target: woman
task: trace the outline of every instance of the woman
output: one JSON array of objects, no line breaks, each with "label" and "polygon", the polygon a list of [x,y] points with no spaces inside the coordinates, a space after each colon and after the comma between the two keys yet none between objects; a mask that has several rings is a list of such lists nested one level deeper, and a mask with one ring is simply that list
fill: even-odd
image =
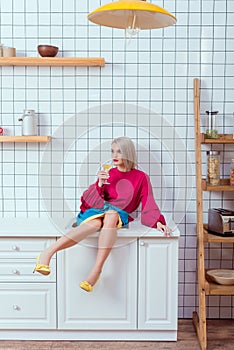
[{"label": "woman", "polygon": [[136,164],[136,151],[133,142],[128,137],[120,137],[112,141],[112,161],[115,167],[111,169],[108,174],[106,171],[99,171],[97,181],[88,188],[82,195],[81,200],[80,212],[77,217],[77,222],[78,226],[55,242],[52,246],[48,248],[38,257],[36,266],[34,270],[45,275],[50,274],[50,269],[49,264],[52,257],[57,251],[71,247],[87,237],[87,236],[100,230],[97,255],[95,264],[86,279],[80,283],[80,287],[86,291],[91,292],[101,273],[104,264],[112,248],[117,236],[117,229],[126,225],[134,219],[129,215],[141,205],[141,220],[142,224],[155,228],[161,231],[166,235],[170,235],[172,231],[166,224],[165,220],[154,200],[152,188],[149,178],[145,173],[135,168]]}]

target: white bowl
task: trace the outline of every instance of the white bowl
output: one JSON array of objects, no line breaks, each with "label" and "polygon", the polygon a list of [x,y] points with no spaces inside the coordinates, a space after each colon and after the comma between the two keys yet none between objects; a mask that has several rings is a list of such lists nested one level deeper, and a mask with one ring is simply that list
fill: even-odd
[{"label": "white bowl", "polygon": [[224,285],[233,285],[234,283],[234,270],[230,269],[211,269],[213,270],[208,270],[206,273],[209,278],[213,281],[219,284]]}]

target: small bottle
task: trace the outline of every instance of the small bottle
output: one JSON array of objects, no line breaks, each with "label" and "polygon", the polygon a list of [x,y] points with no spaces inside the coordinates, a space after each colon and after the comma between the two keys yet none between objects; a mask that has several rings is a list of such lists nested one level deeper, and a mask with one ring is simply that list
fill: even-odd
[{"label": "small bottle", "polygon": [[234,186],[234,157],[231,161],[230,176],[230,185],[233,186]]},{"label": "small bottle", "polygon": [[212,186],[216,186],[220,184],[220,152],[218,151],[207,151],[207,184],[211,185]]},{"label": "small bottle", "polygon": [[216,128],[216,117],[219,112],[217,111],[206,111],[207,116],[207,121],[206,138],[209,138],[214,139],[218,138],[218,132]]},{"label": "small bottle", "polygon": [[3,44],[0,43],[0,57],[4,56],[3,55]]}]

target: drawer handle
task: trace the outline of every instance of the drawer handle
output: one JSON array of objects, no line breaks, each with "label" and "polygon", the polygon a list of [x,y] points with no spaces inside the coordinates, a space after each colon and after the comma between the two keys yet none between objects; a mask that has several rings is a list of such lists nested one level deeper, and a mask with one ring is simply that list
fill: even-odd
[{"label": "drawer handle", "polygon": [[145,244],[145,242],[143,241],[139,243],[141,244],[139,245],[144,246]]},{"label": "drawer handle", "polygon": [[21,308],[17,305],[13,305],[13,309],[17,311],[21,310],[19,309]]},{"label": "drawer handle", "polygon": [[17,269],[13,269],[12,272],[12,274],[17,275],[21,274],[20,273]]},{"label": "drawer handle", "polygon": [[12,248],[13,251],[19,251],[19,247],[15,245],[13,245]]}]

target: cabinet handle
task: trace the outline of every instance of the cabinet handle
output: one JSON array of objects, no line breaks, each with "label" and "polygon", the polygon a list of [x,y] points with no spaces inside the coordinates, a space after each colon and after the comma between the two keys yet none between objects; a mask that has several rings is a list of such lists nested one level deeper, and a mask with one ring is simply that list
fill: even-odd
[{"label": "cabinet handle", "polygon": [[20,249],[15,245],[13,245],[12,248],[13,251],[18,251]]},{"label": "cabinet handle", "polygon": [[12,274],[16,275],[20,274],[18,270],[17,269],[13,269],[12,272]]},{"label": "cabinet handle", "polygon": [[144,240],[143,242],[142,240],[140,243],[141,246],[144,246],[145,244]]},{"label": "cabinet handle", "polygon": [[13,305],[13,309],[17,311],[21,310],[19,309],[21,308],[17,305]]}]

